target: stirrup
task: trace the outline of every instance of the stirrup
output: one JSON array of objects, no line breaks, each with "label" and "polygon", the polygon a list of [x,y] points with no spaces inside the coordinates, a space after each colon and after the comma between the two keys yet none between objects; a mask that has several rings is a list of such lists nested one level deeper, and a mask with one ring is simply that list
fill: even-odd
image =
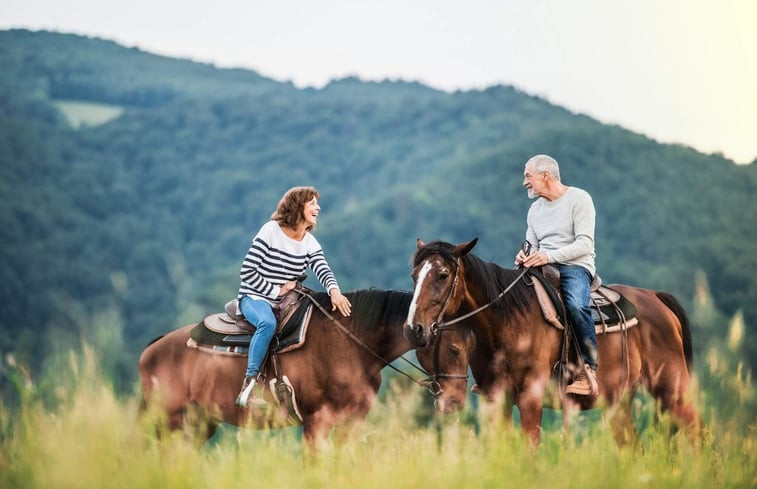
[{"label": "stirrup", "polygon": [[268,403],[263,399],[252,395],[256,382],[255,378],[249,376],[245,378],[242,389],[235,402],[237,406],[244,408],[248,407],[248,403],[254,406],[264,406]]}]

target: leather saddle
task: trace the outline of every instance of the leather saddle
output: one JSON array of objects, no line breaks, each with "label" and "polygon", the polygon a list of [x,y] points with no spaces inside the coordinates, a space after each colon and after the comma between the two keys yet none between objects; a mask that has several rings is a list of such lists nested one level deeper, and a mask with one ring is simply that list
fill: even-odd
[{"label": "leather saddle", "polygon": [[[591,287],[591,302],[592,316],[597,334],[602,334],[625,330],[638,324],[636,307],[617,291],[608,286],[604,286],[599,276],[595,275]],[[552,265],[547,265],[537,269],[531,270],[529,275],[533,278],[532,282],[543,313],[547,321],[558,329],[565,329],[566,320],[565,310],[560,291],[560,273],[558,268]]]},{"label": "leather saddle", "polygon": [[[233,299],[225,305],[224,312],[212,314],[206,317],[192,329],[190,336],[191,346],[223,353],[239,354],[246,355],[251,338],[256,328],[244,318],[239,308],[239,299]],[[277,327],[270,347],[278,353],[290,351],[300,347],[304,342],[311,316],[313,304],[296,290],[312,293],[298,280],[296,289],[289,292],[274,308],[274,312],[277,319]]]}]

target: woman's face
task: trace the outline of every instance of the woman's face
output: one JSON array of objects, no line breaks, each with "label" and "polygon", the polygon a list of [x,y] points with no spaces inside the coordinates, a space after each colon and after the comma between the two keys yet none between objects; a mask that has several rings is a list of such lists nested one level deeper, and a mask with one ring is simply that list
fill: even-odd
[{"label": "woman's face", "polygon": [[317,198],[313,197],[310,201],[306,202],[304,206],[303,213],[304,220],[309,228],[315,227],[320,209]]}]

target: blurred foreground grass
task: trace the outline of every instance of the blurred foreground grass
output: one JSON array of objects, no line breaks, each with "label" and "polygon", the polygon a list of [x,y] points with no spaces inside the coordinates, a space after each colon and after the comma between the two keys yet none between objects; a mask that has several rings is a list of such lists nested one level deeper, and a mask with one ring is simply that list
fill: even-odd
[{"label": "blurred foreground grass", "polygon": [[[719,417],[717,409],[702,408],[709,431],[701,447],[694,447],[682,433],[669,436],[666,422],[644,429],[638,446],[618,447],[599,416],[579,424],[571,436],[563,437],[558,429],[545,429],[539,447],[534,449],[522,438],[519,431],[470,412],[421,422],[418,413],[428,409],[425,392],[392,384],[384,400],[377,402],[365,424],[345,443],[337,446],[331,441],[316,456],[306,454],[296,430],[265,431],[239,430],[229,427],[202,448],[192,445],[179,433],[158,441],[154,435],[154,421],[138,418],[138,393],[119,400],[106,380],[99,376],[95,355],[85,347],[83,355],[70,355],[67,370],[33,385],[22,368],[11,364],[5,370],[21,392],[20,406],[12,408],[0,402],[0,488],[38,488],[280,488],[452,488],[529,487],[580,488],[742,488],[757,487],[754,413],[740,411],[738,406],[730,406],[727,417]],[[740,380],[741,389],[753,400],[752,388]]]}]

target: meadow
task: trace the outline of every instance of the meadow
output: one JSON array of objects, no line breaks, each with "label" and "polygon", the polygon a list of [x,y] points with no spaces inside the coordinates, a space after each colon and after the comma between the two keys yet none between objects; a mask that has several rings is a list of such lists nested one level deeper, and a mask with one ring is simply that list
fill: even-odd
[{"label": "meadow", "polygon": [[[80,354],[71,353],[54,377],[34,384],[23,367],[15,364],[12,357],[4,358],[4,374],[16,383],[22,398],[18,407],[0,406],[0,488],[247,488],[251,487],[298,488],[468,488],[485,487],[636,488],[640,487],[669,488],[757,487],[757,463],[754,416],[747,410],[754,397],[750,379],[741,372],[709,372],[722,388],[719,395],[728,394],[730,409],[725,417],[704,392],[699,397],[707,428],[701,443],[693,444],[681,431],[671,435],[671,426],[665,416],[643,428],[637,445],[618,447],[600,416],[577,421],[569,434],[545,426],[539,446],[534,449],[517,430],[483,414],[485,408],[445,417],[430,414],[426,392],[391,381],[364,424],[343,444],[329,440],[317,454],[304,449],[297,429],[262,431],[226,428],[210,442],[199,448],[179,432],[158,440],[155,434],[156,417],[138,417],[139,393],[119,397],[99,372],[97,354],[85,346]],[[655,408],[641,397],[636,405],[641,417]]]},{"label": "meadow", "polygon": [[139,415],[141,398],[136,385],[128,392],[117,393],[101,365],[100,354],[85,343],[78,350],[57,354],[38,379],[31,378],[30,369],[7,354],[0,363],[0,381],[11,385],[17,396],[0,400],[0,489],[95,488],[297,488],[474,488],[507,487],[530,488],[757,488],[757,397],[749,370],[745,368],[742,354],[745,326],[740,313],[729,320],[716,314],[707,300],[692,310],[694,321],[702,327],[719,325],[723,333],[695,359],[695,385],[691,392],[705,424],[704,433],[695,443],[664,414],[657,413],[651,397],[642,393],[634,398],[634,418],[639,434],[637,443],[618,447],[599,409],[579,415],[566,434],[561,428],[560,412],[546,408],[540,443],[534,448],[515,427],[501,422],[500,406],[486,405],[472,395],[463,412],[453,415],[436,415],[429,394],[396,374],[387,378],[366,421],[342,442],[329,438],[317,453],[304,447],[298,428],[262,431],[225,426],[207,443],[199,447],[181,432],[158,438],[156,430],[161,424],[160,415]]}]

